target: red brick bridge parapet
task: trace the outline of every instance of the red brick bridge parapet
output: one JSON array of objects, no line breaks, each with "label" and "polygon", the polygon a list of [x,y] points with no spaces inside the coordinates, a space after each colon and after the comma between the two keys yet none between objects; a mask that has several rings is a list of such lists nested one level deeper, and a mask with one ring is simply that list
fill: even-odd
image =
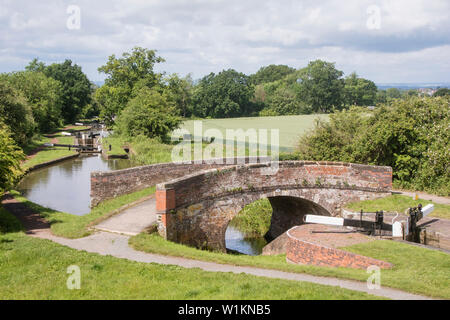
[{"label": "red brick bridge parapet", "polygon": [[168,181],[192,174],[215,168],[220,168],[242,164],[255,163],[266,163],[272,160],[270,157],[244,157],[240,158],[225,158],[204,160],[199,162],[177,163],[175,162],[150,165],[106,172],[91,172],[91,207],[94,207],[103,201],[134,192]]},{"label": "red brick bridge parapet", "polygon": [[159,233],[168,240],[197,247],[225,251],[225,233],[229,223],[246,205],[263,198],[268,198],[273,208],[271,227],[266,237],[273,240],[294,226],[303,224],[303,215],[308,214],[339,216],[342,208],[347,202],[380,198],[391,194],[392,184],[392,168],[344,163],[328,162],[288,161],[276,163],[278,168],[277,174],[270,174],[269,167],[274,167],[274,163],[267,164],[251,164],[218,169],[212,169],[157,185],[156,197],[157,203]]}]

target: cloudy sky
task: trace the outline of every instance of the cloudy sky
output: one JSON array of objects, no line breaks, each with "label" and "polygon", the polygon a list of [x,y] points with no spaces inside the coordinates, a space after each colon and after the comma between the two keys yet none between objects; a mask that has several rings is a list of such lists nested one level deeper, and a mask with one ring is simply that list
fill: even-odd
[{"label": "cloudy sky", "polygon": [[337,67],[347,74],[353,71],[378,83],[409,82],[450,82],[450,1],[446,0],[273,0],[47,0],[35,1],[25,0],[0,0],[0,72],[20,70],[32,59],[36,57],[47,63],[60,62],[68,58],[79,64],[93,81],[101,81],[104,77],[96,71],[111,54],[119,55],[135,46],[156,49],[167,62],[159,66],[157,70],[184,75],[191,72],[195,78],[230,68],[249,74],[256,72],[261,66],[272,64],[286,64],[295,68],[304,67],[310,60],[321,59],[336,62]]}]

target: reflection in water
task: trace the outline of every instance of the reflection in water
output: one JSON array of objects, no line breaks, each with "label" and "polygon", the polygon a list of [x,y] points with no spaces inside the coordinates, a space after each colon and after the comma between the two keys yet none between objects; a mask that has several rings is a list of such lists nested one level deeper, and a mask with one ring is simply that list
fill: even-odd
[{"label": "reflection in water", "polygon": [[26,176],[20,184],[19,189],[26,198],[33,202],[45,207],[60,211],[78,215],[84,215],[90,212],[90,173],[94,171],[108,171],[125,169],[133,166],[131,161],[122,159],[105,160],[99,155],[93,156],[83,156],[32,172]]},{"label": "reflection in water", "polygon": [[248,255],[256,256],[261,254],[263,249],[266,244],[267,246],[267,241],[262,237],[251,238],[247,238],[245,234],[237,229],[237,228],[232,226],[228,226],[225,237],[226,243],[226,248],[232,251],[234,251]]}]

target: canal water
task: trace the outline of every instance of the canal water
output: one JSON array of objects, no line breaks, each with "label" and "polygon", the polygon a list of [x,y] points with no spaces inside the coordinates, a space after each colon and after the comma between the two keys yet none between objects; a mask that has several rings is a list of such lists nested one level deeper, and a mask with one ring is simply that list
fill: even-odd
[{"label": "canal water", "polygon": [[[135,166],[132,161],[123,159],[105,160],[99,155],[92,156],[82,156],[31,172],[24,177],[18,187],[19,191],[29,200],[42,206],[55,210],[81,216],[90,213],[90,173],[94,171],[111,171],[125,169]],[[263,238],[252,238],[248,239],[245,234],[241,232],[235,227],[229,226],[226,233],[226,246],[230,251],[250,255],[259,255],[266,243]]]},{"label": "canal water", "polygon": [[59,163],[27,174],[18,186],[19,191],[29,200],[42,206],[76,215],[84,215],[90,213],[90,173],[94,171],[108,171],[125,169],[133,166],[131,161],[123,159],[105,160],[98,154],[93,156],[81,156],[77,158]]},{"label": "canal water", "polygon": [[225,237],[226,241],[226,248],[230,251],[254,256],[261,255],[263,249],[267,242],[263,237],[253,237],[249,238],[245,233],[240,231],[237,227],[229,225],[227,229]]}]

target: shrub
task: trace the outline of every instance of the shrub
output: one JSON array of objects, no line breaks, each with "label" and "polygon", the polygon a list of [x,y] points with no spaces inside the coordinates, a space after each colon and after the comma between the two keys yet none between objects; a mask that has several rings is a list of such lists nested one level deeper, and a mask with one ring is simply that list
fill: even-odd
[{"label": "shrub", "polygon": [[178,116],[174,106],[169,103],[165,96],[155,90],[145,87],[138,92],[136,97],[131,100],[117,119],[116,128],[119,134],[125,135],[131,137],[143,135],[149,138],[165,137],[170,132],[177,128],[181,122],[181,118]]},{"label": "shrub", "polygon": [[394,100],[391,105],[380,106],[372,114],[361,108],[353,108],[348,111],[338,112],[332,115],[329,123],[317,122],[314,130],[301,138],[299,146],[300,158],[311,160],[344,161],[367,164],[391,166],[394,170],[394,178],[397,184],[402,187],[439,193],[446,195],[450,194],[450,172],[449,163],[450,153],[449,149],[450,131],[449,109],[450,98],[446,97],[426,98],[412,97],[405,100]]}]

